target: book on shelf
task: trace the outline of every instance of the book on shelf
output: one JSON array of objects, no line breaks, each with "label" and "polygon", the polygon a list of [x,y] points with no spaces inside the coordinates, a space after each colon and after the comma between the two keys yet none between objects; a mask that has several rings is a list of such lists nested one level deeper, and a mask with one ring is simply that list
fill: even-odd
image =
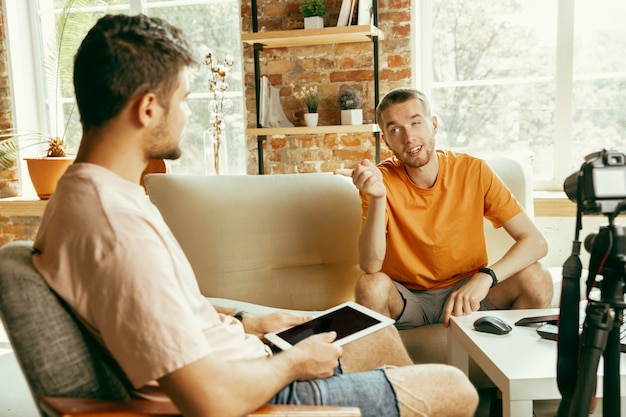
[{"label": "book on shelf", "polygon": [[373,0],[358,0],[358,11],[357,16],[358,14],[357,23],[359,25],[369,25],[373,23]]},{"label": "book on shelf", "polygon": [[272,86],[266,76],[260,78],[260,92],[259,115],[260,123],[262,127],[272,127],[276,128],[283,127],[294,127],[285,114],[280,101],[280,92],[279,88]]},{"label": "book on shelf", "polygon": [[338,28],[340,26],[347,26],[348,24],[351,9],[352,1],[353,0],[343,0],[341,6],[337,24]]},{"label": "book on shelf", "polygon": [[349,21],[349,25],[356,25],[358,22],[358,8],[359,0],[352,0],[351,8],[350,12]]},{"label": "book on shelf", "polygon": [[369,25],[373,23],[373,0],[343,0],[341,6],[337,23],[337,26],[362,25]]}]

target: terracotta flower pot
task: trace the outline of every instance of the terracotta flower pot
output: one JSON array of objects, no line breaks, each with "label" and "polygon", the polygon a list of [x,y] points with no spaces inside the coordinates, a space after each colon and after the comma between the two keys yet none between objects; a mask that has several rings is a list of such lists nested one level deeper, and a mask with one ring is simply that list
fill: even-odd
[{"label": "terracotta flower pot", "polygon": [[57,182],[65,172],[69,165],[71,165],[75,158],[74,156],[67,156],[65,157],[53,157],[31,158],[25,158],[32,183],[37,194],[40,199],[48,199],[56,189]]}]

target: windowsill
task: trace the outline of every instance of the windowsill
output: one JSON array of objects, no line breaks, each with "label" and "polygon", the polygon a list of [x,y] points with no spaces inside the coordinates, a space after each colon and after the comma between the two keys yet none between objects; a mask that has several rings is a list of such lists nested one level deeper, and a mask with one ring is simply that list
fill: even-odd
[{"label": "windowsill", "polygon": [[12,197],[10,198],[4,198],[0,199],[0,217],[25,216],[35,216],[37,217],[42,215],[48,200],[42,200],[31,197]]},{"label": "windowsill", "polygon": [[536,191],[533,193],[534,207],[534,217],[576,217],[576,204],[569,199],[563,191]]},{"label": "windowsill", "polygon": [[[575,217],[576,213],[576,205],[561,192],[538,191],[534,193],[534,213],[535,217]],[[32,198],[20,197],[6,198],[0,200],[0,216],[41,216],[46,206],[47,200],[41,200]]]}]

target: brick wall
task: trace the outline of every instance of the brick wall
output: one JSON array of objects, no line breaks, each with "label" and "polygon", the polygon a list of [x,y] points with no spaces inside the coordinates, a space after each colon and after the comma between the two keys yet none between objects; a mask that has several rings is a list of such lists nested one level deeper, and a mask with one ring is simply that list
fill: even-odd
[{"label": "brick wall", "polygon": [[[321,125],[340,124],[340,110],[336,103],[337,92],[343,84],[349,84],[361,92],[365,100],[363,107],[365,123],[372,123],[374,119],[374,87],[372,43],[358,43],[270,49],[260,52],[260,75],[266,75],[273,86],[279,87],[282,106],[288,119],[298,126],[302,126],[305,108],[293,95],[294,90],[304,86],[316,85],[322,96],[318,110]],[[268,137],[263,143],[265,173],[272,174],[319,172],[328,172],[340,167],[352,167],[364,158],[375,159],[375,140],[372,134],[315,134],[311,135],[292,135],[284,137]],[[381,96],[391,88],[411,85],[410,0],[381,0],[379,4],[379,28],[383,31],[385,39],[379,41],[379,75]],[[267,31],[297,29],[303,28],[303,19],[299,8],[300,0],[257,0],[259,11],[259,29]],[[256,115],[255,109],[253,47],[244,45],[244,70],[248,127],[255,127]],[[257,148],[257,137],[248,137],[248,174],[258,173]],[[252,32],[251,1],[242,0],[242,31]],[[335,26],[342,0],[327,0],[330,12],[325,18],[325,26]],[[381,153],[382,159],[390,154],[382,143]]]}]

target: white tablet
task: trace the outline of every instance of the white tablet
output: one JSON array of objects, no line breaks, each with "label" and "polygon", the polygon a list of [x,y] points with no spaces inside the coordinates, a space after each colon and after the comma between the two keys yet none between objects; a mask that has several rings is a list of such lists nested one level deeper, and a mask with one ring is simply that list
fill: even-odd
[{"label": "white tablet", "polygon": [[394,323],[396,321],[354,302],[346,302],[321,313],[305,323],[280,331],[266,334],[265,338],[276,346],[284,350],[288,349],[300,341],[312,335],[332,331],[337,332],[337,337],[333,344],[343,345]]}]

